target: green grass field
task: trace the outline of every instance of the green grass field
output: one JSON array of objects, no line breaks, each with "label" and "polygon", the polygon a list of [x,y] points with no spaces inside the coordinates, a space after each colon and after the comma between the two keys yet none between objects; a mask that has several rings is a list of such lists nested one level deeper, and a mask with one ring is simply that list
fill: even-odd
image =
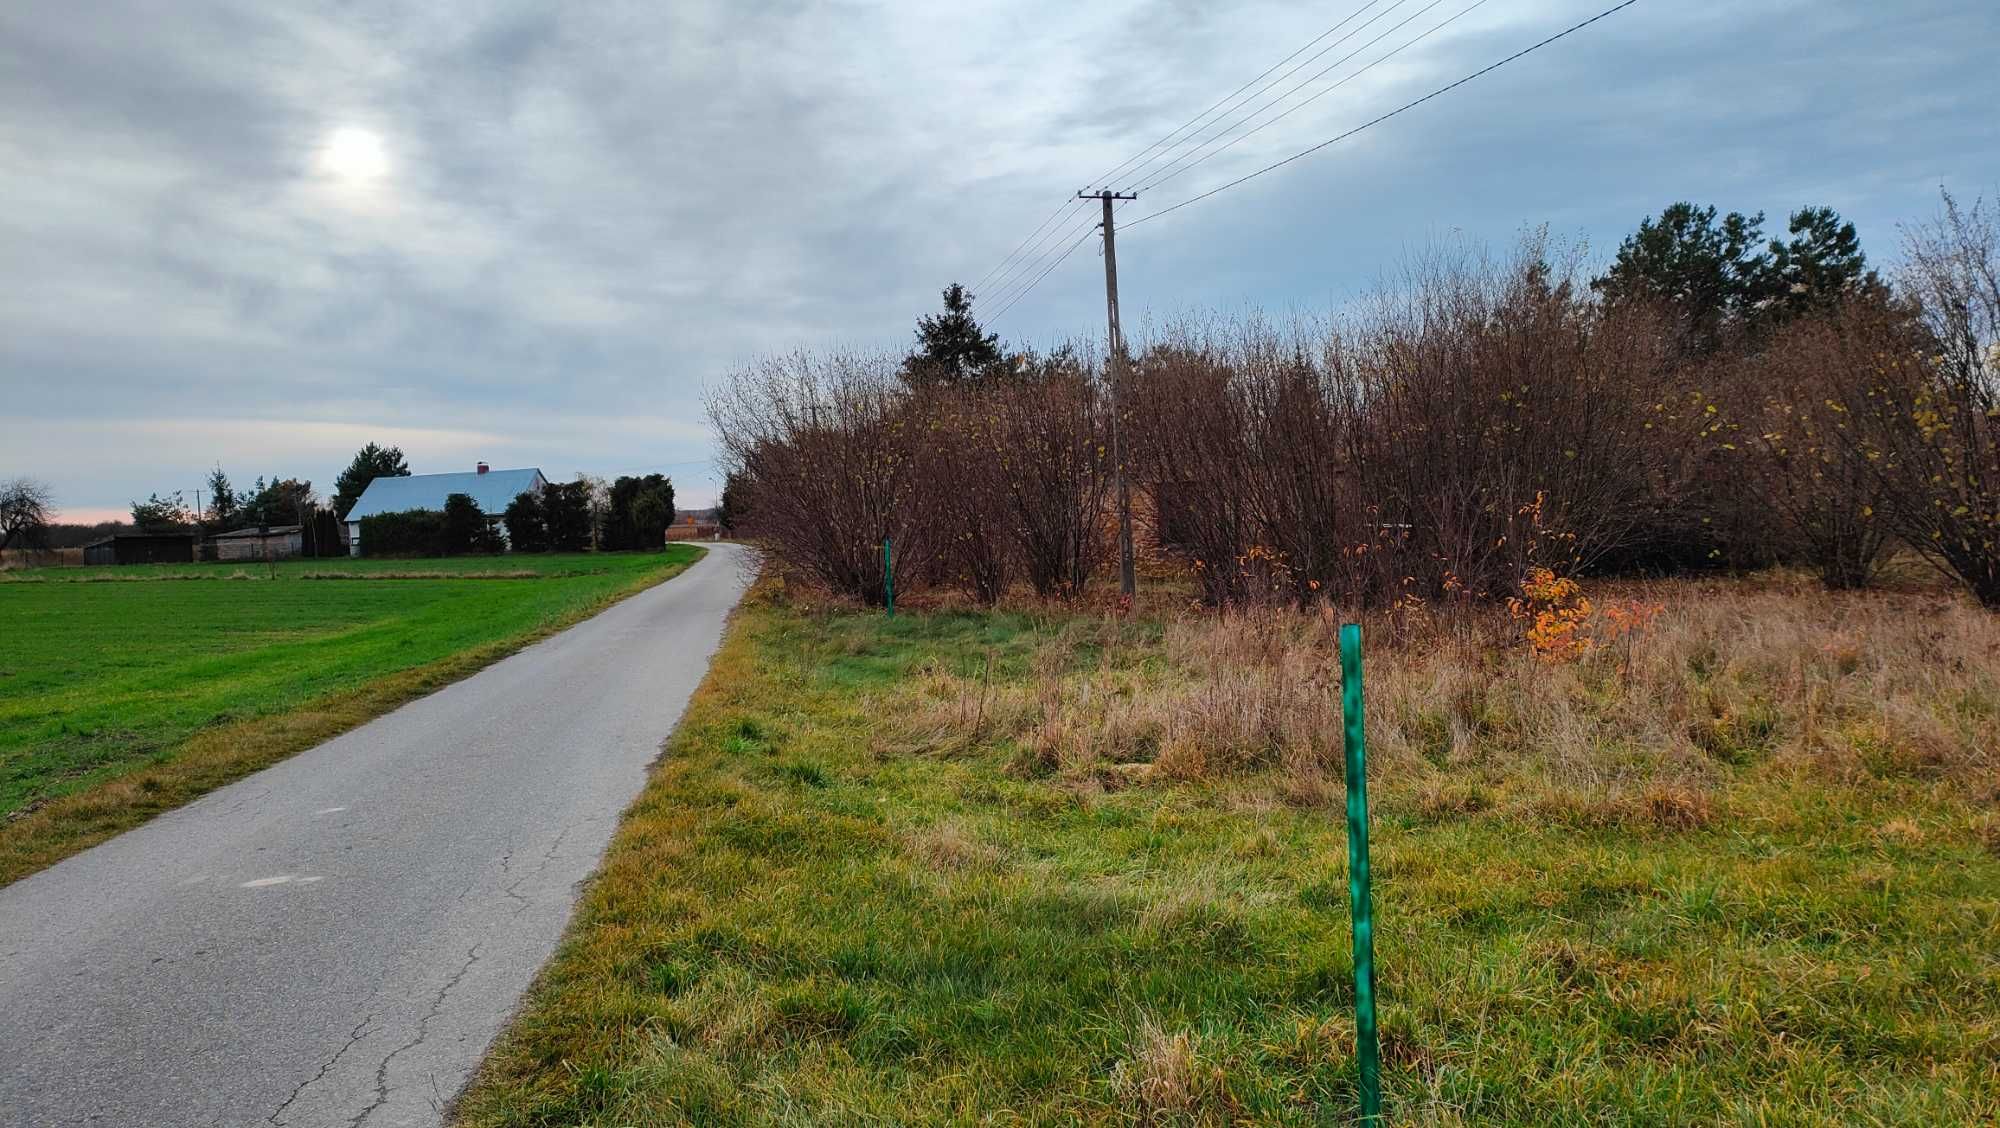
[{"label": "green grass field", "polygon": [[[1319,622],[1119,621],[1057,612],[899,615],[803,609],[765,600],[745,609],[644,794],[628,814],[561,950],[455,1113],[465,1128],[701,1124],[1327,1124],[1354,1116],[1352,993],[1334,679]],[[1957,603],[1925,616],[1865,597],[1719,593],[1683,585],[1644,653],[1557,668],[1502,649],[1436,662],[1437,638],[1373,646],[1378,977],[1390,1121],[1431,1124],[1992,1124],[2000,1114],[2000,836],[1990,744],[2000,671],[1965,661],[1995,651],[2000,621]]]},{"label": "green grass field", "polygon": [[658,563],[658,553],[551,553],[410,559],[365,557],[340,557],[283,560],[274,562],[240,561],[105,567],[46,567],[15,570],[0,574],[10,581],[77,582],[98,583],[169,579],[253,579],[338,578],[369,575],[412,576],[456,575],[517,578],[641,572]]},{"label": "green grass field", "polygon": [[[694,547],[675,546],[653,553],[495,557],[413,561],[293,561],[272,568],[232,564],[43,570],[12,574],[0,586],[0,621],[6,624],[6,647],[0,651],[0,840],[1,855],[35,822],[22,814],[148,769],[169,769],[197,742],[246,736],[261,749],[253,759],[264,763],[283,751],[266,734],[290,717],[293,740],[322,737],[496,657],[528,638],[574,621],[615,598],[678,572],[700,554]],[[334,570],[359,575],[465,574],[466,578],[307,578]],[[300,713],[313,713],[316,723],[298,728]],[[20,874],[1,862],[0,881]]]}]

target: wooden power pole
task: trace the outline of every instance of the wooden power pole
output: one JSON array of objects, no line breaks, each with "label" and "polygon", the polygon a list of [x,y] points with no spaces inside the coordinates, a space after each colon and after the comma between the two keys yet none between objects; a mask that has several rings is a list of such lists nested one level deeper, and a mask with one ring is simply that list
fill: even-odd
[{"label": "wooden power pole", "polygon": [[1129,600],[1136,593],[1136,571],[1130,492],[1122,443],[1122,387],[1126,357],[1120,322],[1115,246],[1114,201],[1137,199],[1136,193],[1121,194],[1107,189],[1096,193],[1078,192],[1078,199],[1095,198],[1102,202],[1103,255],[1105,266],[1110,385],[1112,401],[1111,440],[1119,523],[1120,580],[1122,595]]}]

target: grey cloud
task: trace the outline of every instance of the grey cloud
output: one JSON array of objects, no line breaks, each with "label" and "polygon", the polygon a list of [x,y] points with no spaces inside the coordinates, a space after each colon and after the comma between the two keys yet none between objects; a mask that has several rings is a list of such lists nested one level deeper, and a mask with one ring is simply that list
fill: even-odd
[{"label": "grey cloud", "polygon": [[[698,398],[704,384],[759,353],[836,344],[899,347],[946,282],[978,278],[1081,182],[1165,133],[1358,6],[1135,0],[1098,5],[811,3],[265,3],[207,0],[171,5],[29,1],[0,16],[0,383],[0,470],[50,477],[68,507],[101,508],[197,474],[216,458],[242,476],[279,471],[330,480],[357,435],[405,434],[419,467],[520,457],[559,474],[668,465],[695,497],[713,487]],[[1940,180],[1971,193],[2000,182],[1989,111],[2000,95],[1989,57],[2000,17],[1988,4],[1650,2],[1394,123],[1120,239],[1127,307],[1163,316],[1190,305],[1323,308],[1364,286],[1408,249],[1455,230],[1500,243],[1535,221],[1607,248],[1641,216],[1680,196],[1777,214],[1801,202],[1828,202],[1857,220],[1875,257],[1892,255],[1895,220],[1927,212]],[[1140,202],[1133,218],[1320,139],[1595,10],[1592,0],[1487,3],[1449,31]],[[1087,244],[1003,319],[1004,333],[1030,342],[1101,330],[1098,265]],[[341,125],[378,132],[392,169],[375,197],[330,184],[314,170],[319,146]],[[256,464],[279,450],[259,428],[291,428],[299,465]]]}]

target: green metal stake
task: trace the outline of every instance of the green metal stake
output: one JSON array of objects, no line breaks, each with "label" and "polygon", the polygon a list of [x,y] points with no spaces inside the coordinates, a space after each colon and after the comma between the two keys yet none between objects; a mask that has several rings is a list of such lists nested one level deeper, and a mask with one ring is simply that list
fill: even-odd
[{"label": "green metal stake", "polygon": [[1356,1017],[1361,1123],[1378,1125],[1381,1121],[1380,1061],[1374,992],[1372,895],[1370,885],[1361,645],[1361,630],[1358,624],[1343,624],[1339,635],[1341,648],[1350,899],[1352,910]]},{"label": "green metal stake", "polygon": [[884,568],[885,572],[884,582],[886,613],[889,618],[894,616],[894,599],[892,553],[892,539],[885,537],[883,548]]}]

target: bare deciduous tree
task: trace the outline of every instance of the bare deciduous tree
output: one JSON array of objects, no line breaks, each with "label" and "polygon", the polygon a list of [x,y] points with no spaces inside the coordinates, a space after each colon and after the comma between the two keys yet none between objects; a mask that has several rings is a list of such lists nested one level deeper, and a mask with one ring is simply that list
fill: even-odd
[{"label": "bare deciduous tree", "polygon": [[0,550],[17,547],[40,548],[54,515],[52,491],[44,482],[27,477],[17,477],[0,486]]}]

